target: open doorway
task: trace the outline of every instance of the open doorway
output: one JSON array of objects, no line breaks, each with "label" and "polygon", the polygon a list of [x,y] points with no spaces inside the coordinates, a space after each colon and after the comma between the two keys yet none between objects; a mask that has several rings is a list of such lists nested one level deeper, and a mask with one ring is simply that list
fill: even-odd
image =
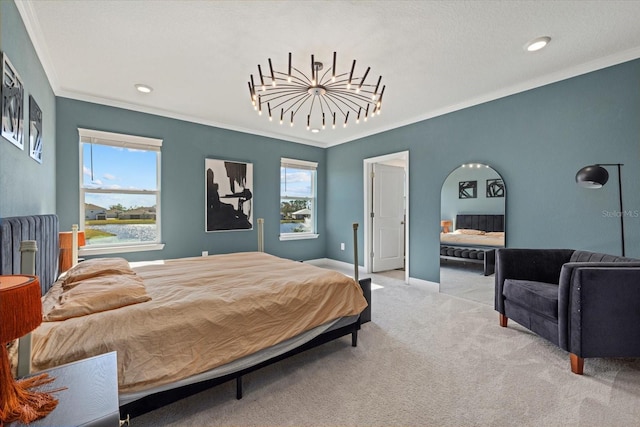
[{"label": "open doorway", "polygon": [[404,272],[404,282],[409,283],[409,193],[408,189],[409,175],[409,151],[404,151],[371,158],[364,159],[364,250],[364,268],[367,273],[395,270]]}]

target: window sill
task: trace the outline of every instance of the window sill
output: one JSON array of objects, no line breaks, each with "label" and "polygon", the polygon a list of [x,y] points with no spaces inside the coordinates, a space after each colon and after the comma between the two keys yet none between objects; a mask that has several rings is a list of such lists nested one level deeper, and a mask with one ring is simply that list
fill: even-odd
[{"label": "window sill", "polygon": [[296,240],[313,239],[317,239],[319,236],[319,234],[305,233],[291,233],[289,234],[282,234],[279,236],[279,240],[282,241]]},{"label": "window sill", "polygon": [[88,247],[80,248],[78,252],[79,256],[85,256],[102,255],[118,253],[140,252],[147,251],[154,251],[163,249],[165,245],[162,243],[153,243],[151,244],[132,245],[122,246],[96,247]]}]

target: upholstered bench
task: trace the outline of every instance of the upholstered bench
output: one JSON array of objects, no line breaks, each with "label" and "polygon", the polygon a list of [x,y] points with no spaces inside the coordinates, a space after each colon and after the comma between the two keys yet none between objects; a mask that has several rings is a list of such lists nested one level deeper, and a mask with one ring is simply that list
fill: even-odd
[{"label": "upholstered bench", "polygon": [[485,276],[493,274],[495,270],[495,249],[491,248],[464,247],[460,247],[441,245],[440,252],[440,258],[443,259],[457,261],[463,261],[481,264],[483,264],[483,272]]}]

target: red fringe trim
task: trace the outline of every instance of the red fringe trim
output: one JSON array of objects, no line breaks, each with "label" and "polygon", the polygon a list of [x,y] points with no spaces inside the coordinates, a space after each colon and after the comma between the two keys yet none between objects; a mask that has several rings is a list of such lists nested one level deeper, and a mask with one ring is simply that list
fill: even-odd
[{"label": "red fringe trim", "polygon": [[50,394],[66,389],[66,387],[44,392],[29,391],[28,389],[41,386],[53,382],[54,378],[50,377],[46,374],[42,374],[17,381],[12,378],[7,352],[4,344],[0,344],[0,426],[6,423],[17,421],[27,424],[36,420],[44,417],[56,408],[59,401]]},{"label": "red fringe trim", "polygon": [[[0,343],[5,343],[20,337],[30,332],[42,323],[42,314],[41,291],[39,281],[36,276],[6,276],[3,280],[10,284],[10,286],[0,288],[0,324],[3,326],[0,329]],[[24,280],[21,284],[19,280]]]}]

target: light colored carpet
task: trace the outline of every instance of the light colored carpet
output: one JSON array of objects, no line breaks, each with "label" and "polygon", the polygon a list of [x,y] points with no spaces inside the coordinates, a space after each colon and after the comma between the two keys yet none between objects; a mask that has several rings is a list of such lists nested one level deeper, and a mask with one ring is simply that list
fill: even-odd
[{"label": "light colored carpet", "polygon": [[498,315],[490,305],[430,291],[419,285],[406,285],[397,280],[374,275],[373,321],[364,325],[359,335],[358,348],[350,347],[350,337],[345,337],[248,375],[244,380],[245,394],[242,400],[235,400],[233,381],[131,420],[133,426],[253,426],[306,425],[334,426],[640,426],[640,359],[586,359],[583,377],[570,373],[568,354],[511,321],[508,329],[498,326]]},{"label": "light colored carpet", "polygon": [[483,267],[481,264],[465,263],[454,261],[442,261],[440,271],[440,292],[483,303],[493,307],[494,303],[495,275],[483,276]]}]

